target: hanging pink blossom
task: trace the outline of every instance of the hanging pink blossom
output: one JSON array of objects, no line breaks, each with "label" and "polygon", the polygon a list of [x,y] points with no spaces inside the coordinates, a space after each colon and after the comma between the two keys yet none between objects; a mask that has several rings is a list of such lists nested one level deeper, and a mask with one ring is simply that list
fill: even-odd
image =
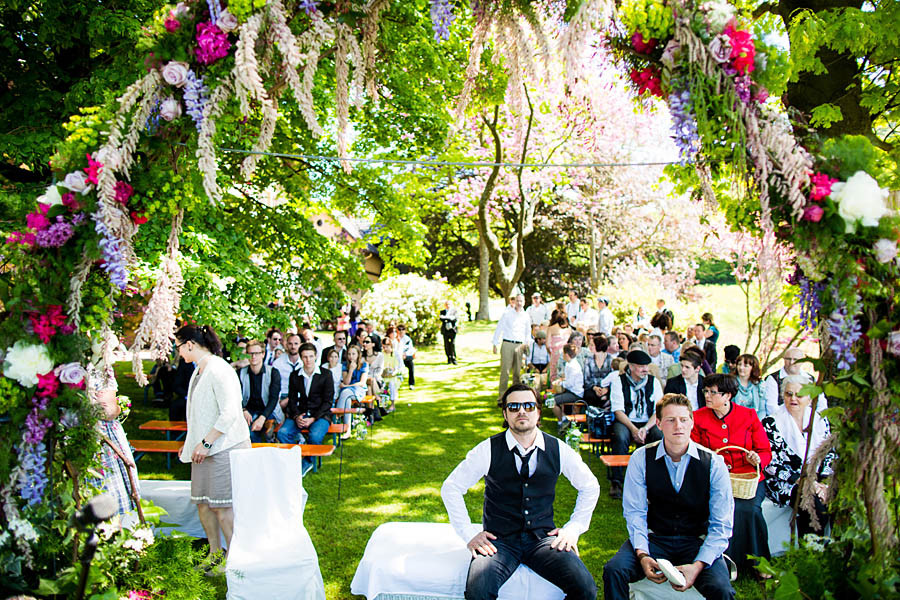
[{"label": "hanging pink blossom", "polygon": [[86,183],[98,185],[99,183],[98,179],[99,171],[102,169],[103,165],[98,161],[93,160],[90,154],[85,154],[88,162],[88,167],[84,170],[87,176]]},{"label": "hanging pink blossom", "polygon": [[810,204],[805,207],[803,214],[801,218],[806,221],[813,222],[820,222],[824,214],[824,209],[819,205],[814,204]]},{"label": "hanging pink blossom", "polygon": [[650,54],[655,48],[658,42],[658,40],[654,38],[645,39],[640,31],[637,31],[632,35],[631,40],[632,46],[638,54]]},{"label": "hanging pink blossom", "polygon": [[815,173],[810,178],[811,188],[810,195],[810,199],[814,201],[818,201],[830,195],[832,190],[832,185],[838,181],[838,180],[823,173]]},{"label": "hanging pink blossom", "polygon": [[6,244],[19,244],[29,246],[34,246],[36,242],[36,235],[33,233],[24,233],[16,231],[6,238]]},{"label": "hanging pink blossom", "polygon": [[115,200],[123,205],[127,204],[134,193],[133,187],[125,181],[117,181],[115,185]]},{"label": "hanging pink blossom", "polygon": [[732,66],[739,74],[746,74],[754,70],[755,66],[755,48],[751,34],[747,31],[741,30],[737,30],[730,25],[722,32],[730,38]]},{"label": "hanging pink blossom", "polygon": [[208,65],[226,56],[231,46],[231,42],[227,39],[227,34],[220,29],[215,24],[208,22],[198,23],[196,27],[196,39],[198,46],[195,51],[197,59],[200,63]]}]

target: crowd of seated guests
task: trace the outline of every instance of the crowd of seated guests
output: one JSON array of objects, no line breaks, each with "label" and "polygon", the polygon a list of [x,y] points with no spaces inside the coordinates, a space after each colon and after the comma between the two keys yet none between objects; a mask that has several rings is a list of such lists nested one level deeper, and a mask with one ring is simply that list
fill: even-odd
[{"label": "crowd of seated guests", "polygon": [[[655,404],[665,394],[684,394],[694,410],[692,440],[714,451],[719,451],[730,473],[760,473],[753,497],[735,499],[733,534],[727,553],[742,569],[754,564],[750,556],[768,557],[768,534],[761,507],[764,498],[781,507],[796,504],[802,463],[809,442],[809,456],[827,439],[830,429],[827,419],[818,414],[827,406],[827,399],[820,394],[813,411],[809,397],[800,396],[800,389],[813,378],[802,370],[803,350],[794,346],[783,353],[783,367],[763,377],[759,359],[731,344],[725,347],[720,365],[717,345],[720,333],[712,314],[707,312],[683,333],[672,328],[674,316],[661,299],[652,317],[641,307],[632,321],[605,331],[599,315],[610,307],[608,299],[590,300],[570,291],[568,301],[542,307],[548,318],[539,324],[532,318],[532,338],[525,343],[526,367],[535,373],[537,391],[553,391],[560,435],[570,423],[563,417],[566,405],[581,403],[613,412],[615,420],[610,433],[612,454],[628,454],[631,449],[661,439],[655,420]],[[832,450],[816,474],[814,499],[805,502],[798,520],[800,533],[823,532],[828,519],[825,503],[827,483],[836,456]],[[624,467],[610,469],[610,495],[621,499]],[[535,296],[529,311],[541,315],[540,296]]]}]

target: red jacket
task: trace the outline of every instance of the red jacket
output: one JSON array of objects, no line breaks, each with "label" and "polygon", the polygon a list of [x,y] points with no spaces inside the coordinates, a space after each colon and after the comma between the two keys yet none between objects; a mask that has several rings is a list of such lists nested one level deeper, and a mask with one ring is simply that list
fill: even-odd
[{"label": "red jacket", "polygon": [[[713,410],[707,407],[701,408],[693,413],[694,423],[691,437],[693,441],[714,451],[725,446],[739,446],[756,452],[760,457],[760,481],[764,479],[764,471],[772,457],[770,443],[755,410],[741,406],[732,401],[730,412],[723,418],[719,418]],[[757,468],[748,463],[746,453],[738,450],[728,449],[721,453],[730,472],[743,473],[755,472]]]}]

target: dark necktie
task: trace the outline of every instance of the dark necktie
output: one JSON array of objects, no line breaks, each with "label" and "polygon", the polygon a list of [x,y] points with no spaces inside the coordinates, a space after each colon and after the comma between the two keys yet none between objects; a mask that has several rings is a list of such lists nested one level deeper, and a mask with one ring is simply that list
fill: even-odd
[{"label": "dark necktie", "polygon": [[523,456],[519,450],[517,446],[513,448],[513,452],[521,458],[520,476],[523,481],[529,478],[529,462],[531,455],[535,452],[536,448],[533,448],[529,451]]}]

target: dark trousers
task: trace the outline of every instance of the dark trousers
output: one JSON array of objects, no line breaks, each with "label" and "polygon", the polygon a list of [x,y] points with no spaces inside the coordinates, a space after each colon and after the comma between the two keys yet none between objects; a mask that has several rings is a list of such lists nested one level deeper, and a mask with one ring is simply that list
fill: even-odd
[{"label": "dark trousers", "polygon": [[[626,541],[610,561],[605,564],[603,573],[604,593],[604,600],[629,600],[629,584],[643,579],[645,575],[635,554],[631,541]],[[677,566],[692,563],[695,559],[702,542],[698,537],[679,536],[665,537],[650,534],[648,552],[652,558],[665,558]],[[735,600],[735,592],[731,584],[729,572],[721,556],[713,564],[699,573],[693,585],[704,598],[711,600]],[[669,582],[663,582],[661,586],[669,586]]]},{"label": "dark trousers", "polygon": [[732,537],[725,552],[736,564],[739,572],[748,571],[755,566],[756,561],[749,558],[751,555],[771,558],[768,546],[768,530],[765,520],[762,515],[761,504],[765,497],[765,487],[761,481],[758,485],[755,497],[748,499],[734,498],[734,509]]},{"label": "dark trousers", "polygon": [[[630,430],[622,423],[617,420],[613,422],[611,445],[612,454],[619,455],[629,454],[629,447],[632,442],[632,436]],[[653,426],[650,430],[647,431],[644,444],[650,444],[663,438],[662,433],[657,426]],[[611,469],[611,481],[617,481],[623,484],[625,471],[625,467],[615,467]],[[647,422],[633,422],[633,425],[639,428],[644,426]],[[633,442],[638,446],[644,445],[637,442]]]},{"label": "dark trousers", "polygon": [[455,344],[456,332],[444,332],[443,335],[445,355],[449,364],[456,364],[457,361]]},{"label": "dark trousers", "polygon": [[589,406],[593,406],[601,409],[602,410],[609,410],[611,406],[608,390],[604,396],[598,396],[593,389],[593,386],[586,386],[584,393],[584,400]]},{"label": "dark trousers", "polygon": [[539,538],[527,532],[498,538],[492,541],[498,552],[491,556],[479,555],[470,562],[466,584],[465,599],[470,600],[493,600],[497,598],[501,586],[512,576],[519,564],[524,564],[539,575],[560,588],[566,595],[567,600],[596,600],[597,587],[590,573],[574,551],[559,551],[550,547],[556,536]]},{"label": "dark trousers", "polygon": [[412,356],[408,356],[403,358],[404,365],[405,365],[408,371],[408,386],[415,386],[414,365],[414,360]]}]

